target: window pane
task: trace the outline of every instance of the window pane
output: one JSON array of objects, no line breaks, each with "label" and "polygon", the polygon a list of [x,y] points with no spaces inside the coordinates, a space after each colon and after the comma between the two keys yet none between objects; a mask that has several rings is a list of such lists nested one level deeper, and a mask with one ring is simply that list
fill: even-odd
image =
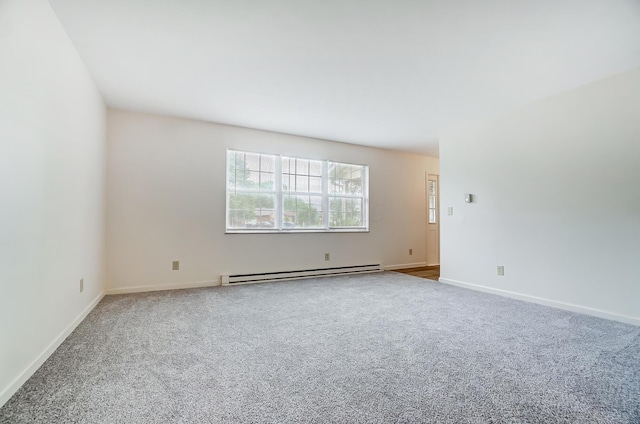
[{"label": "window pane", "polygon": [[333,194],[338,194],[342,193],[342,188],[341,188],[343,184],[342,180],[336,178],[330,180],[329,188],[329,192]]},{"label": "window pane", "polygon": [[330,162],[328,168],[328,174],[329,178],[333,180],[333,179],[337,178],[337,169],[338,165],[336,163]]},{"label": "window pane", "polygon": [[331,198],[330,200],[329,223],[331,227],[358,227],[363,225],[362,199],[356,198]]},{"label": "window pane", "polygon": [[435,208],[435,197],[433,196],[429,196],[429,208]]},{"label": "window pane", "polygon": [[275,168],[275,156],[271,155],[264,155],[240,152],[229,151],[228,160],[228,186],[232,191],[248,189],[272,191],[275,189],[274,184],[275,180],[273,171]]},{"label": "window pane", "polygon": [[229,215],[229,219],[228,226],[234,228],[273,228],[275,223],[275,195],[252,193],[244,193],[238,192],[229,195],[228,205]]},{"label": "window pane", "polygon": [[290,163],[291,159],[287,157],[283,157],[282,160],[282,172],[285,173],[289,173],[290,167]]},{"label": "window pane", "polygon": [[283,197],[283,229],[292,228],[311,228],[322,227],[322,196],[297,196],[287,195]]},{"label": "window pane", "polygon": [[261,162],[260,167],[260,171],[265,172],[272,172],[272,174],[275,170],[275,157],[270,155],[261,155],[260,162]]},{"label": "window pane", "polygon": [[314,176],[318,176],[319,178],[322,174],[322,162],[320,161],[310,161],[310,166],[309,175]]},{"label": "window pane", "polygon": [[291,191],[295,188],[291,186],[290,177],[290,175],[288,174],[284,174],[283,172],[282,179],[282,190],[285,191]]},{"label": "window pane", "polygon": [[246,153],[245,156],[246,167],[252,171],[259,171],[260,169],[260,155],[258,154]]},{"label": "window pane", "polygon": [[244,153],[238,152],[230,152],[228,164],[228,186],[233,189],[249,187],[248,179],[250,175],[250,170],[247,169]]},{"label": "window pane", "polygon": [[318,193],[322,193],[322,161],[318,161],[285,157],[284,156],[283,161],[282,171],[283,191],[307,193],[309,192]]},{"label": "window pane", "polygon": [[329,191],[333,194],[342,194],[361,195],[363,192],[363,173],[364,167],[359,165],[343,164],[331,164],[334,166],[330,166],[330,177]]},{"label": "window pane", "polygon": [[320,177],[310,177],[309,180],[309,191],[312,192],[317,193],[321,193],[322,191],[322,178]]},{"label": "window pane", "polygon": [[268,190],[270,191],[275,189],[275,177],[274,173],[270,173],[262,172],[260,174],[260,182],[259,186],[261,190]]},{"label": "window pane", "polygon": [[429,180],[429,195],[432,196],[436,196],[436,181],[434,180]]},{"label": "window pane", "polygon": [[306,160],[297,159],[296,162],[296,173],[299,175],[308,175],[309,171],[309,162],[310,161]]},{"label": "window pane", "polygon": [[296,175],[296,191],[299,192],[308,192],[309,190],[309,177],[307,176],[302,176],[298,175],[297,177]]},{"label": "window pane", "polygon": [[431,224],[435,224],[436,222],[436,210],[434,209],[429,209],[429,223]]}]

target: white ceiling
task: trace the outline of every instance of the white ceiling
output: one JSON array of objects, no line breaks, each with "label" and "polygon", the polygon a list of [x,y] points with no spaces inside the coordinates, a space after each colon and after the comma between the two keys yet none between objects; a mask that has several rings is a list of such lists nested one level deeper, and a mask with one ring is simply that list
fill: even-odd
[{"label": "white ceiling", "polygon": [[459,121],[475,119],[605,77],[640,65],[640,0],[159,0],[49,0],[54,9],[111,107],[177,116],[438,156],[438,131]]}]

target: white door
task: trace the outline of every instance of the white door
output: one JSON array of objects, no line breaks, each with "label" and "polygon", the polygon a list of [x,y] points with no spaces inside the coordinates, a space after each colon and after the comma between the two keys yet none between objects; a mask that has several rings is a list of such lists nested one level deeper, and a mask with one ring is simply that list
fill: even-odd
[{"label": "white door", "polygon": [[426,196],[427,200],[426,204],[427,220],[427,266],[440,265],[439,230],[439,176],[432,174],[426,174]]}]

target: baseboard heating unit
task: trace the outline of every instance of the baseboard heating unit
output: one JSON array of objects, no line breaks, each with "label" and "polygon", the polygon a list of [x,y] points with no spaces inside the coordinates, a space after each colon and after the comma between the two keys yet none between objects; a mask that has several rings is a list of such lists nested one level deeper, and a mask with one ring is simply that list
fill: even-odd
[{"label": "baseboard heating unit", "polygon": [[222,275],[222,286],[254,283],[267,282],[320,277],[342,275],[364,273],[380,272],[384,270],[381,264],[373,264],[371,265],[360,265],[326,268],[291,271],[272,272],[249,274]]}]

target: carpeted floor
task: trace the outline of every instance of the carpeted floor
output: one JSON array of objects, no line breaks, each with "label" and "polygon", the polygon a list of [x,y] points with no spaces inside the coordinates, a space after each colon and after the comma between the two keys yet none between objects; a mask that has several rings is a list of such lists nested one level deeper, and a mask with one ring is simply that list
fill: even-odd
[{"label": "carpeted floor", "polygon": [[106,297],[41,368],[0,411],[1,423],[454,423],[640,423],[640,327],[632,326],[454,287],[393,272],[374,274],[229,287],[172,291]]}]

